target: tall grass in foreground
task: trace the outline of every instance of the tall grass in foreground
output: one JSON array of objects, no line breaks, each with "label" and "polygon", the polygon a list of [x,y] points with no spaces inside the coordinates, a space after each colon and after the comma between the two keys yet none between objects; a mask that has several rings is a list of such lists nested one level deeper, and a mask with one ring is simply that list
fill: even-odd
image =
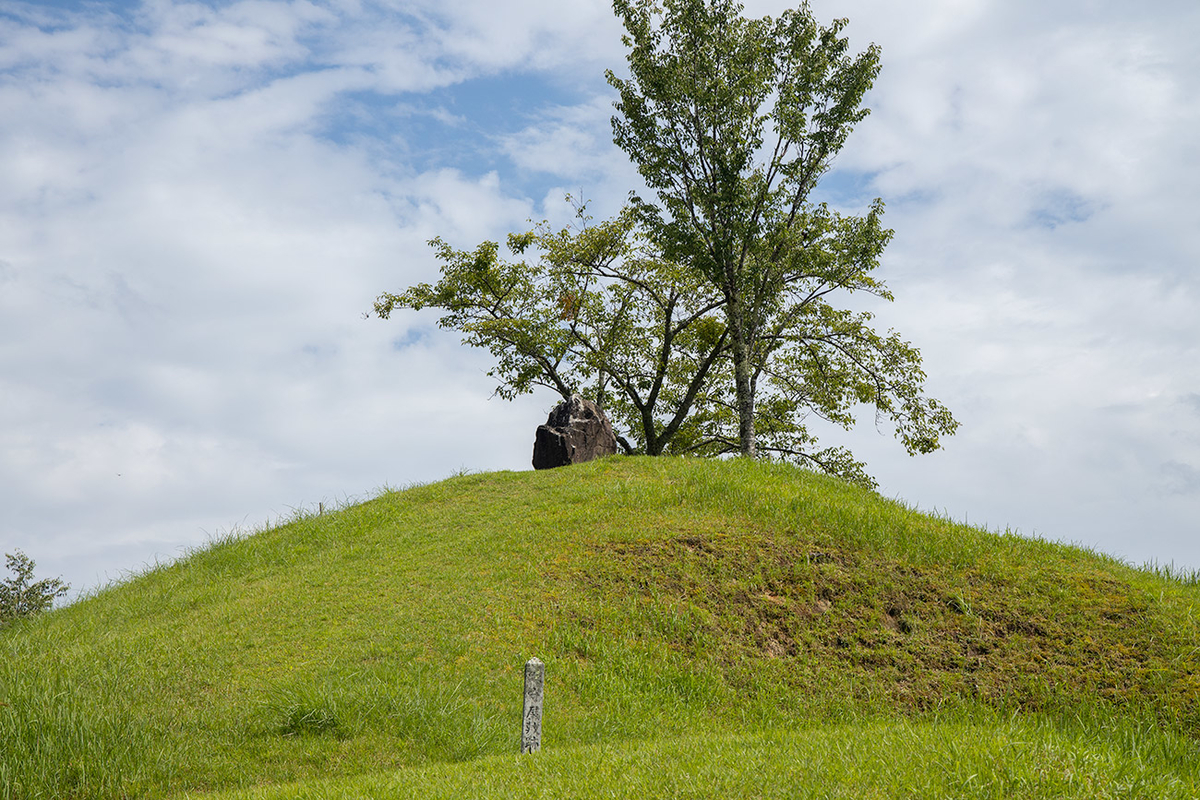
[{"label": "tall grass in foreground", "polygon": [[386,800],[479,798],[592,798],[596,797],[826,799],[912,798],[918,800],[994,798],[1103,800],[1107,798],[1162,800],[1193,798],[1200,789],[1195,743],[1148,727],[1125,723],[1101,725],[1036,717],[937,721],[876,721],[745,735],[712,734],[544,751],[532,756],[493,757],[467,763],[404,769],[392,773],[226,793],[211,800]]},{"label": "tall grass in foreground", "polygon": [[86,673],[54,669],[52,658],[29,658],[28,646],[55,648],[62,641],[37,637],[40,620],[28,620],[15,624],[0,652],[0,743],[4,743],[0,766],[0,796],[8,800],[137,796],[154,786],[163,776],[165,749],[163,739],[149,730],[126,706],[127,693],[137,688],[119,681],[99,663]]}]

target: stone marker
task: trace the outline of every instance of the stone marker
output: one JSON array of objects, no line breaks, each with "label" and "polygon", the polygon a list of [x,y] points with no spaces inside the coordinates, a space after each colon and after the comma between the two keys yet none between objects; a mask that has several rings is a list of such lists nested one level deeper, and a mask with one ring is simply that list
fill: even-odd
[{"label": "stone marker", "polygon": [[545,469],[585,462],[599,457],[616,454],[617,450],[617,440],[611,424],[601,408],[591,401],[572,394],[570,399],[559,404],[551,411],[546,424],[539,426],[536,432],[533,456],[533,466],[537,469]]},{"label": "stone marker", "polygon": [[545,668],[542,661],[535,657],[526,662],[524,673],[524,696],[522,720],[521,754],[540,751],[542,727],[541,727],[543,704],[544,676]]}]

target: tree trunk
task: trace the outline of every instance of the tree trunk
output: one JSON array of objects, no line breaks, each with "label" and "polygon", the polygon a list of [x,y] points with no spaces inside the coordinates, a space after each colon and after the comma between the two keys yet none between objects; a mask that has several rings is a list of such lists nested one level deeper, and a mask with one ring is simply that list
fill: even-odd
[{"label": "tree trunk", "polygon": [[732,296],[726,306],[729,330],[731,334],[735,379],[735,403],[739,420],[739,448],[741,455],[752,458],[757,456],[755,437],[754,414],[754,388],[752,378],[751,349],[747,337],[744,318],[739,296]]}]

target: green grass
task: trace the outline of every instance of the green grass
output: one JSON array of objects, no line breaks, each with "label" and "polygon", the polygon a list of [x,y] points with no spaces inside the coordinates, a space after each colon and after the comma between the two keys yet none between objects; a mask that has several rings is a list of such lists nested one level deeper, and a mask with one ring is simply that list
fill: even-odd
[{"label": "green grass", "polygon": [[[1195,796],[1200,737],[1200,589],[1194,576],[1163,568],[1138,570],[1095,553],[1033,539],[992,533],[917,512],[842,482],[777,464],[681,459],[616,458],[556,471],[465,475],[215,543],[202,551],[49,614],[0,630],[0,796],[10,798],[119,798],[244,790],[265,797],[415,796],[409,788],[492,786],[476,796],[511,796],[517,780],[535,796],[628,795],[701,796],[704,786],[746,786],[740,796],[1089,796]],[[544,751],[515,759],[523,662],[535,654],[548,664]]]},{"label": "green grass", "polygon": [[535,757],[494,756],[467,763],[427,765],[371,775],[260,788],[218,795],[214,800],[302,800],[503,797],[586,798],[605,797],[708,798],[997,798],[1076,798],[1092,800],[1103,798],[1193,798],[1200,789],[1200,769],[1196,766],[1194,743],[1126,726],[1117,730],[1039,720],[995,719],[972,721],[914,722],[906,720],[830,725],[804,730],[777,730],[756,734],[719,734],[629,742],[616,742],[547,751]]}]

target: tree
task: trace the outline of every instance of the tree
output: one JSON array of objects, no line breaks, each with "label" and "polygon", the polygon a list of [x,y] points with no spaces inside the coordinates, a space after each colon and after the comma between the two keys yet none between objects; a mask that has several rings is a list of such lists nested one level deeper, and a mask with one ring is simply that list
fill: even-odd
[{"label": "tree", "polygon": [[593,226],[582,203],[576,207],[578,225],[554,231],[545,222],[528,231],[509,235],[507,245],[512,261],[501,257],[498,243],[487,240],[472,250],[456,250],[438,237],[429,242],[442,263],[440,280],[434,286],[423,282],[400,293],[383,293],[374,304],[374,314],[386,320],[396,309],[440,308],[444,313],[438,325],[463,332],[465,344],[488,349],[497,360],[489,374],[499,382],[495,392],[508,400],[544,385],[566,399],[575,391],[591,397],[631,439],[619,437],[625,451],[655,455],[700,449],[697,408],[712,405],[710,374],[726,352],[727,338],[719,313],[720,299],[694,272],[660,258],[637,228],[635,215],[627,208],[616,217]]},{"label": "tree", "polygon": [[765,449],[870,484],[861,466],[844,449],[818,450],[802,419],[810,412],[849,428],[855,403],[874,404],[877,418],[890,417],[909,454],[933,451],[958,425],[944,405],[923,397],[919,352],[893,334],[881,337],[870,328],[870,314],[836,310],[827,299],[833,291],[865,292],[891,301],[890,292],[872,274],[892,233],[881,226],[882,203],[878,200],[863,217],[842,216],[808,199],[855,125],[869,113],[861,104],[880,67],[877,46],[851,57],[842,19],[820,28],[805,4],[776,18],[744,19],[737,0],[614,0],[614,9],[625,25],[630,78],[605,73],[620,96],[612,122],[615,142],[630,155],[659,204],[632,195],[633,207],[665,260],[691,268],[720,294],[729,342],[734,403],[711,420],[710,439],[750,457]]},{"label": "tree", "polygon": [[15,575],[0,582],[0,627],[16,619],[35,615],[49,609],[56,598],[64,596],[70,588],[59,579],[48,579],[32,582],[35,562],[19,550],[14,554],[6,554],[6,566]]},{"label": "tree", "polygon": [[821,29],[805,5],[774,19],[746,20],[736,0],[613,0],[627,32],[629,79],[605,73],[620,95],[613,121],[614,141],[628,153],[659,202],[631,195],[631,205],[612,220],[592,226],[581,209],[582,228],[552,231],[544,224],[507,238],[512,260],[501,258],[497,242],[484,242],[472,251],[456,250],[439,238],[431,241],[443,266],[441,281],[378,297],[374,312],[385,319],[397,308],[442,308],[441,326],[463,331],[465,343],[489,349],[496,358],[497,393],[507,399],[545,385],[565,398],[575,391],[590,395],[636,443],[620,438],[627,452],[768,455],[790,459],[872,487],[864,466],[846,448],[822,447],[806,423],[811,415],[849,429],[861,404],[873,405],[877,424],[887,418],[909,454],[933,452],[959,425],[942,403],[924,396],[920,353],[893,331],[881,335],[871,327],[872,315],[834,307],[836,293],[863,293],[891,301],[893,296],[874,273],[893,232],[882,226],[883,204],[877,199],[863,215],[844,215],[808,198],[857,123],[868,113],[861,103],[880,67],[877,47],[851,57],[842,19]]}]

